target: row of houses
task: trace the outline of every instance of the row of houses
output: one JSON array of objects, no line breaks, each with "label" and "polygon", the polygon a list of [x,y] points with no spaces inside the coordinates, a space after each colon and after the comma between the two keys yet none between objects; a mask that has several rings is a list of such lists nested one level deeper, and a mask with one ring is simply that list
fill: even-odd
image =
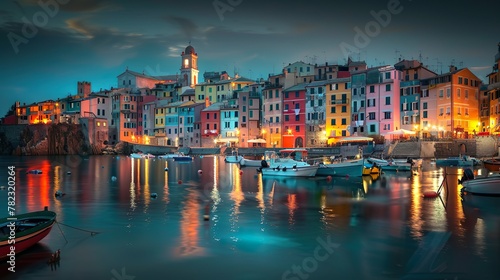
[{"label": "row of houses", "polygon": [[500,120],[500,88],[498,66],[500,59],[500,43],[492,73],[488,75],[489,84],[485,84],[467,68],[458,69],[452,65],[447,73],[437,74],[415,60],[400,60],[397,64],[367,68],[366,63],[349,59],[345,65],[314,65],[302,62],[292,63],[284,67],[281,73],[269,75],[267,80],[256,81],[235,75],[231,78],[227,72],[204,72],[204,82],[198,82],[197,54],[192,46],[188,46],[181,55],[181,75],[165,76],[152,76],[132,71],[127,69],[117,77],[117,88],[91,92],[91,82],[77,82],[77,94],[56,100],[48,100],[28,105],[16,103],[16,114],[11,123],[26,124],[67,122],[72,123],[83,123],[89,130],[91,141],[113,144],[122,141],[174,147],[210,147],[221,145],[248,147],[259,145],[282,147],[319,147],[331,145],[340,137],[356,135],[363,136],[385,135],[393,130],[404,129],[415,131],[420,138],[468,138],[474,135],[498,133]]}]

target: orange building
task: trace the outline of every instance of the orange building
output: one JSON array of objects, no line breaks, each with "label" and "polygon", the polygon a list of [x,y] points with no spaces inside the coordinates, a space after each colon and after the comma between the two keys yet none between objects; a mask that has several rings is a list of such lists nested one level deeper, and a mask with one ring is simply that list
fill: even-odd
[{"label": "orange building", "polygon": [[422,129],[436,133],[438,137],[468,138],[478,131],[479,113],[479,92],[481,80],[471,72],[468,68],[458,69],[454,66],[450,66],[450,72],[427,79],[422,80],[422,85],[428,86],[429,95],[436,96],[435,104],[428,104],[428,106],[435,106],[435,117],[429,116],[430,122]]}]

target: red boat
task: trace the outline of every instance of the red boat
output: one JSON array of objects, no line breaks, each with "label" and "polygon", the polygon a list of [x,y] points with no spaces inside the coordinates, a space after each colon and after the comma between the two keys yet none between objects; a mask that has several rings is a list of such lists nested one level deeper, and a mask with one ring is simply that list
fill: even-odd
[{"label": "red boat", "polygon": [[500,170],[500,158],[492,158],[494,159],[489,159],[483,160],[483,164],[486,169],[491,172],[499,172]]},{"label": "red boat", "polygon": [[0,259],[9,258],[10,255],[14,254],[16,255],[37,243],[49,234],[56,218],[56,212],[48,211],[47,208],[43,211],[37,211],[8,217],[0,219]]}]

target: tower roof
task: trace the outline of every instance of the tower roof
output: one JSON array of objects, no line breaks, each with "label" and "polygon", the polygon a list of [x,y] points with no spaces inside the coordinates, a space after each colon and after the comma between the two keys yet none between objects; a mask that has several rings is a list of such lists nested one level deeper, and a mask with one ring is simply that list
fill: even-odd
[{"label": "tower roof", "polygon": [[184,54],[196,54],[195,49],[190,45],[188,45],[185,49]]}]

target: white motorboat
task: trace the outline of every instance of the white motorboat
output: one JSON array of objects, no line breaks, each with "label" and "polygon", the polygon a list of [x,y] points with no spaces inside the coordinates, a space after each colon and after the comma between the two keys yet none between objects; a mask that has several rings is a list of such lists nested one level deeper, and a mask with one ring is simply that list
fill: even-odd
[{"label": "white motorboat", "polygon": [[244,167],[248,166],[249,167],[261,167],[263,163],[262,162],[264,161],[265,163],[265,160],[260,160],[247,159],[243,157],[242,159],[241,157],[240,163],[239,161],[240,166]]},{"label": "white motorboat", "polygon": [[298,177],[312,177],[316,175],[319,165],[312,165],[304,161],[307,155],[307,149],[295,148],[297,149],[286,149],[280,150],[281,156],[278,156],[275,151],[266,151],[263,163],[265,162],[267,166],[262,166],[257,169],[264,176]]},{"label": "white motorboat", "polygon": [[316,175],[325,176],[349,176],[360,177],[363,175],[364,163],[364,159],[358,159],[348,160],[340,159],[340,160],[325,164],[320,164]]},{"label": "white motorboat", "polygon": [[461,183],[463,187],[461,190],[463,194],[491,195],[500,195],[500,174],[494,174],[487,177],[474,178],[470,179],[471,178],[464,178],[458,183]]},{"label": "white motorboat", "polygon": [[147,159],[151,158],[155,158],[155,156],[151,154],[147,153],[146,154],[142,153],[133,153],[129,156],[132,158],[139,158],[137,159],[143,158]]},{"label": "white motorboat", "polygon": [[233,149],[231,155],[229,155],[225,156],[225,162],[232,163],[240,163],[241,159],[243,158],[242,156],[238,154],[238,150],[237,149]]},{"label": "white motorboat", "polygon": [[172,153],[161,155],[158,156],[159,159],[173,159],[173,158],[178,156],[182,156],[185,155],[179,152],[175,152],[173,153]]}]

